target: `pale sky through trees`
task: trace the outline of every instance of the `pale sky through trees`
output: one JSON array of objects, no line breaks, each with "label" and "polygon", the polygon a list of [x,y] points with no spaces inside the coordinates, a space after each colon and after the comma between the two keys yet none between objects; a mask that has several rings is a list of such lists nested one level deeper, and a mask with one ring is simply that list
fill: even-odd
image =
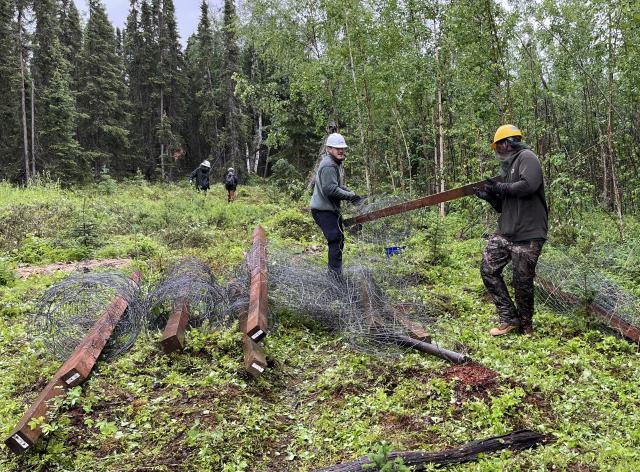
[{"label": "pale sky through trees", "polygon": [[[201,0],[174,0],[181,43],[185,46],[188,38],[196,30],[199,19]],[[124,28],[127,16],[129,12],[130,0],[101,0],[106,8],[107,14],[114,27]],[[75,0],[77,6],[85,20],[88,13],[88,2],[85,0]],[[209,0],[210,11],[215,11],[221,4],[220,0]]]}]

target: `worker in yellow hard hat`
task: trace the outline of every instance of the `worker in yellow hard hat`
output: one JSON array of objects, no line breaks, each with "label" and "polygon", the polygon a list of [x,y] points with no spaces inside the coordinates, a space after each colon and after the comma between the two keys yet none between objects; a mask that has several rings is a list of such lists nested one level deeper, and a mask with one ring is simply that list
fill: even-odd
[{"label": "worker in yellow hard hat", "polygon": [[[497,180],[490,179],[483,191],[475,192],[477,196],[487,201],[501,214],[498,221],[496,233],[490,237],[484,252],[481,267],[481,275],[484,283],[496,306],[500,324],[489,331],[492,336],[498,336],[513,332],[528,334],[533,332],[532,320],[534,308],[534,282],[536,264],[547,236],[548,212],[545,197],[542,168],[540,162],[529,146],[522,142],[522,132],[515,125],[508,124],[498,127],[491,145],[499,162],[501,179]],[[514,288],[515,302],[511,299],[502,276],[503,269],[511,260],[513,271],[512,283]]]}]

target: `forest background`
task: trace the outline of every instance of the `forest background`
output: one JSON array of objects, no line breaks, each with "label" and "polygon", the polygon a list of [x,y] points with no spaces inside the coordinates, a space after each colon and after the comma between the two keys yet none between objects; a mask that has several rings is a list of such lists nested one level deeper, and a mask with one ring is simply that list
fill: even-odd
[{"label": "forest background", "polygon": [[498,124],[516,123],[542,161],[553,207],[569,218],[584,204],[598,204],[619,216],[638,207],[638,150],[640,146],[640,3],[632,1],[462,1],[246,0],[239,5],[227,0],[220,11],[211,11],[203,0],[199,25],[183,51],[177,31],[173,0],[132,0],[126,27],[114,30],[100,0],[88,0],[88,19],[83,25],[73,0],[1,0],[0,5],[0,178],[25,184],[37,177],[61,181],[63,185],[92,181],[103,173],[122,178],[140,173],[150,180],[180,179],[206,158],[212,161],[217,176],[231,165],[244,174],[268,175],[273,170],[302,180],[312,169],[328,123],[334,122],[350,143],[349,181],[363,193],[398,191],[414,194],[430,193],[491,174],[493,156],[488,145]]}]

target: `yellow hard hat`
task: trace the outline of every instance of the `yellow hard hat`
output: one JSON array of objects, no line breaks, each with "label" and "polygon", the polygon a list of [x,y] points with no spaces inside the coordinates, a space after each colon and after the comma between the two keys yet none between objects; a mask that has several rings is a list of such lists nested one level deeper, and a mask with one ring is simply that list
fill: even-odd
[{"label": "yellow hard hat", "polygon": [[515,126],[510,124],[506,124],[499,127],[496,132],[494,138],[493,142],[491,145],[492,149],[496,150],[496,144],[497,142],[510,137],[522,137],[522,132]]}]

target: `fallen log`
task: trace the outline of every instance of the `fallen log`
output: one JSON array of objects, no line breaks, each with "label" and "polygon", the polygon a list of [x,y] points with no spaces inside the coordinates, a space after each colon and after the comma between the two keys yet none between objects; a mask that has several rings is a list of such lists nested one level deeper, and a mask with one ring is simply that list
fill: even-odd
[{"label": "fallen log", "polygon": [[[398,214],[413,210],[446,202],[474,194],[476,190],[483,190],[489,179],[487,179],[453,189],[397,204],[363,214],[344,220],[343,225],[347,227]],[[496,176],[492,179],[498,180],[501,178]]]},{"label": "fallen log", "polygon": [[[90,374],[115,327],[127,308],[127,301],[117,295],[67,360],[54,375],[53,378],[24,414],[19,422],[4,442],[13,452],[20,453],[32,447],[43,433],[39,424],[32,428],[29,423],[47,415],[52,399],[65,393],[67,389],[84,382]],[[136,272],[130,278],[133,283],[138,283],[141,277],[140,273]]]},{"label": "fallen log", "polygon": [[259,224],[254,231],[253,236],[253,246],[250,255],[247,259],[251,276],[249,300],[249,308],[246,326],[246,333],[252,340],[257,342],[262,340],[267,334],[268,329],[267,314],[268,308],[266,236],[263,228]]},{"label": "fallen log", "polygon": [[[471,442],[463,445],[442,451],[436,452],[411,451],[401,452],[391,452],[388,456],[388,461],[393,461],[397,458],[401,458],[407,467],[415,467],[415,471],[421,471],[426,469],[429,464],[438,467],[454,464],[458,464],[478,460],[480,454],[492,453],[506,449],[515,450],[522,450],[535,447],[545,442],[545,436],[530,430],[521,430],[509,434]],[[364,472],[370,470],[373,463],[367,456],[355,461],[320,469],[315,472]]]},{"label": "fallen log", "polygon": [[539,277],[536,277],[536,283],[547,293],[569,304],[577,307],[582,306],[586,308],[587,312],[596,317],[610,327],[617,330],[626,338],[636,343],[640,343],[640,327],[635,326],[620,317],[592,304],[587,305],[580,299],[574,295],[563,291],[558,287],[551,283]]},{"label": "fallen log", "polygon": [[185,333],[189,319],[189,304],[184,300],[178,300],[175,304],[172,312],[166,324],[162,339],[160,341],[161,346],[165,354],[169,354],[173,352],[184,350],[185,340]]}]

